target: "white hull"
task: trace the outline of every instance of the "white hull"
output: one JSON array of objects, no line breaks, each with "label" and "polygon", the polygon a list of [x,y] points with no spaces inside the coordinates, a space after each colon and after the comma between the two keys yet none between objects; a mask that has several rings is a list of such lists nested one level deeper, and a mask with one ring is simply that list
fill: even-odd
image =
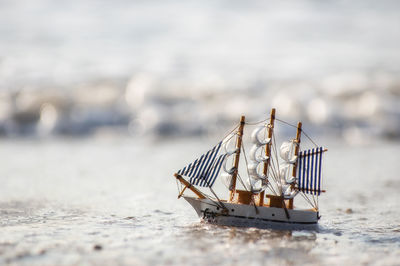
[{"label": "white hull", "polygon": [[291,226],[314,226],[317,224],[319,217],[318,212],[311,210],[305,210],[287,209],[287,214],[284,208],[266,207],[223,202],[224,208],[222,208],[219,202],[208,199],[201,199],[184,196],[185,200],[189,202],[196,211],[199,217],[203,220],[210,223],[224,225],[265,227],[278,226],[279,227],[283,225],[284,227]]}]

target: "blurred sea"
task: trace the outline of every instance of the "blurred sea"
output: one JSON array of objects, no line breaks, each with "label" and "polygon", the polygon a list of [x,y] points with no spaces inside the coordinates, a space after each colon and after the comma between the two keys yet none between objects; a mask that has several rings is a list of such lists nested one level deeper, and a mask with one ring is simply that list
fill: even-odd
[{"label": "blurred sea", "polygon": [[[206,265],[271,264],[344,265],[355,264],[396,265],[400,256],[399,201],[400,181],[397,168],[400,133],[400,1],[377,1],[257,1],[98,0],[62,1],[40,0],[0,0],[0,209],[0,264],[21,265]],[[178,200],[173,173],[210,147],[236,125],[242,113],[251,122],[267,119],[271,107],[277,108],[277,117],[293,123],[301,120],[307,133],[327,149],[324,187],[328,192],[320,198],[321,217],[319,229],[311,231],[220,227],[200,223],[191,207],[182,200]],[[282,138],[293,137],[291,132],[280,131]]]}]

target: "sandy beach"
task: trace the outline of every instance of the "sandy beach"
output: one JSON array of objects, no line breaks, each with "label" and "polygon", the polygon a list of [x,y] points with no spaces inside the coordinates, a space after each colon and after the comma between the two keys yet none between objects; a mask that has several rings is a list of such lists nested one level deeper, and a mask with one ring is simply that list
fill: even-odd
[{"label": "sandy beach", "polygon": [[379,143],[363,147],[350,147],[333,141],[329,143],[330,150],[327,156],[324,187],[329,191],[320,198],[321,218],[318,230],[278,230],[226,227],[200,223],[193,209],[183,200],[177,200],[177,191],[172,173],[196,151],[203,147],[203,143],[193,140],[167,142],[154,146],[123,138],[119,139],[81,140],[62,141],[56,140],[40,142],[24,141],[1,142],[1,157],[3,161],[0,173],[2,180],[0,204],[1,216],[0,263],[15,265],[74,265],[79,264],[102,265],[108,264],[127,265],[202,265],[212,263],[216,265],[228,265],[246,263],[253,265],[263,265],[270,263],[285,265],[297,264],[322,265],[364,264],[385,265],[395,265],[400,254],[399,210],[396,206],[400,199],[397,192],[400,187],[396,167],[398,157],[393,156],[399,148],[399,144]]}]

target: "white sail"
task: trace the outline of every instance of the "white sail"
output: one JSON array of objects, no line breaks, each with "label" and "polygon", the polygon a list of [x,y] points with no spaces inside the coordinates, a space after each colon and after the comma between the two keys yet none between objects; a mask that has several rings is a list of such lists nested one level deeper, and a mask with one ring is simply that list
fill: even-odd
[{"label": "white sail", "polygon": [[287,163],[281,163],[279,166],[279,177],[282,182],[282,183],[286,183],[286,177],[288,172],[289,166]]},{"label": "white sail", "polygon": [[221,179],[222,183],[226,186],[225,187],[229,189],[231,184],[232,178],[232,174],[227,173],[223,173],[222,175],[221,173]]},{"label": "white sail", "polygon": [[286,183],[289,184],[291,184],[295,182],[296,181],[296,177],[294,176],[290,176],[292,177],[287,177],[286,179]]},{"label": "white sail", "polygon": [[263,126],[257,127],[252,133],[251,137],[253,145],[250,151],[249,156],[250,162],[248,166],[248,171],[249,175],[248,184],[250,186],[250,190],[256,193],[260,192],[266,189],[268,183],[267,176],[260,172],[264,163],[270,158],[265,155],[265,150],[266,146],[271,142],[271,139],[263,137],[261,132],[267,128],[264,124]]},{"label": "white sail", "polygon": [[223,171],[228,174],[232,175],[235,171],[236,170],[234,166],[233,166],[229,169],[227,169],[227,165],[228,159],[225,159],[223,166]]},{"label": "white sail", "polygon": [[237,169],[233,166],[232,165],[229,169],[227,165],[228,163],[229,162],[227,161],[232,162],[229,157],[233,155],[239,151],[240,150],[235,147],[230,147],[234,144],[231,144],[234,139],[231,134],[230,136],[226,137],[223,143],[222,147],[226,154],[226,157],[223,163],[222,168],[223,172],[221,175],[221,180],[224,185],[229,189],[230,189],[231,184],[233,175],[236,170]]},{"label": "white sail", "polygon": [[234,138],[228,136],[223,142],[222,146],[226,154],[226,157],[223,164],[223,171],[228,174],[231,175],[235,172],[235,168],[233,165],[232,167],[228,169],[227,164],[228,161],[232,161],[228,158],[239,151],[237,148],[230,148],[230,144]]},{"label": "white sail", "polygon": [[251,191],[254,193],[258,193],[263,191],[267,188],[268,182],[267,180],[257,180],[250,178],[248,178],[247,182],[249,186]]},{"label": "white sail", "polygon": [[253,143],[258,146],[262,146],[270,143],[271,139],[269,138],[263,139],[259,136],[261,131],[267,127],[263,126],[259,126],[261,127],[257,127],[252,133],[251,138]]},{"label": "white sail", "polygon": [[280,157],[284,160],[280,165],[280,169],[279,176],[281,181],[282,187],[281,185],[280,190],[283,195],[285,199],[289,199],[293,198],[298,194],[298,189],[292,188],[291,184],[292,184],[296,181],[296,177],[292,176],[292,169],[291,165],[297,162],[297,156],[294,155],[294,151],[297,144],[293,141],[286,141],[281,144],[280,150]]},{"label": "white sail", "polygon": [[250,163],[248,167],[248,172],[250,177],[255,180],[265,180],[267,178],[266,175],[259,173],[258,169],[260,164],[261,163]]},{"label": "white sail", "polygon": [[[238,152],[238,149],[233,145],[235,144],[231,144],[233,140],[235,140],[236,139],[231,136],[233,135],[230,135],[224,139],[222,145],[225,152],[229,156],[237,152]],[[234,147],[231,147],[232,146]]]},{"label": "white sail", "polygon": [[257,162],[264,162],[268,160],[270,158],[264,154],[262,147],[263,149],[263,146],[252,145],[254,146],[251,149],[249,154],[250,160]]},{"label": "white sail", "polygon": [[295,163],[297,159],[297,158],[298,157],[293,155],[295,146],[296,146],[296,143],[292,141],[286,141],[284,142],[283,142],[280,148],[280,157],[286,162],[291,163]]},{"label": "white sail", "polygon": [[296,177],[294,177],[291,173],[292,168],[289,166],[291,166],[290,164],[285,162],[286,163],[281,163],[279,167],[280,171],[279,176],[282,183],[283,184],[291,184],[296,181]]},{"label": "white sail", "polygon": [[284,191],[283,195],[285,199],[291,199],[295,197],[298,193],[299,191],[295,189],[292,189],[290,185],[287,185],[284,190]]}]

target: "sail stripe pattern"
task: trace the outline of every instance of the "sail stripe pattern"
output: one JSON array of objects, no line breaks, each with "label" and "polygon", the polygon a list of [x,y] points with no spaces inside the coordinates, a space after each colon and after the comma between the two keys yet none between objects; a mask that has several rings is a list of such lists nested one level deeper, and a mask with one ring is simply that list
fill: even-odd
[{"label": "sail stripe pattern", "polygon": [[321,191],[321,170],[323,147],[319,147],[317,148],[299,152],[297,173],[298,179],[298,184],[299,190],[305,193],[316,195],[320,195]]},{"label": "sail stripe pattern", "polygon": [[[214,161],[217,154],[220,146],[216,145],[213,149],[208,152],[207,153],[208,160],[207,161],[200,173],[201,174],[197,177],[203,176],[206,172],[207,169],[209,169],[210,163]],[[204,178],[201,183],[201,185],[204,185]],[[218,146],[217,151],[215,152],[217,146]]]},{"label": "sail stripe pattern", "polygon": [[219,173],[223,162],[226,157],[226,154],[224,154],[219,156],[217,161],[215,165],[211,170],[209,174],[207,175],[207,179],[204,180],[203,185],[203,186],[206,185],[209,187],[211,187],[214,183],[218,174]]},{"label": "sail stripe pattern", "polygon": [[[297,164],[298,172],[301,173],[302,169],[302,165],[300,157],[301,158],[303,154],[303,153],[304,152],[300,151],[298,157],[299,155],[298,159],[299,157]],[[302,178],[301,180],[300,175],[296,175],[298,176],[298,186],[299,188],[302,187]]]},{"label": "sail stripe pattern", "polygon": [[[311,173],[315,172],[313,171],[314,165],[314,157],[316,156],[311,156],[311,168],[310,173]],[[311,178],[310,181],[310,186],[312,189],[313,185],[313,178]],[[314,149],[312,149],[311,154],[314,154]]]},{"label": "sail stripe pattern", "polygon": [[319,156],[319,165],[318,180],[318,187],[320,190],[321,184],[321,174],[322,158],[322,148],[321,148]]},{"label": "sail stripe pattern", "polygon": [[182,169],[178,171],[178,174],[185,176],[190,177],[189,182],[193,185],[204,187],[212,187],[220,171],[222,165],[227,155],[226,153],[219,155],[218,154],[221,148],[222,142],[220,142],[206,153],[202,155],[192,163]]}]

